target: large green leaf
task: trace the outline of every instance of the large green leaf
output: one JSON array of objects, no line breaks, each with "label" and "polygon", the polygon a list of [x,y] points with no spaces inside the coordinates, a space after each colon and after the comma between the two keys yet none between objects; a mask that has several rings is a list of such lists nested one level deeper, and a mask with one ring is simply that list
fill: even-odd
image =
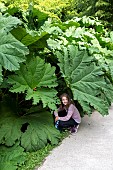
[{"label": "large green leaf", "polygon": [[47,140],[49,140],[50,141],[52,145],[57,144],[59,140],[59,135],[60,135],[58,131],[54,128],[53,123],[52,117],[50,113],[46,111],[42,111],[44,112],[32,114],[28,116],[24,117],[24,118],[29,124],[25,133],[22,134],[21,141],[21,145],[28,151],[36,150],[42,148],[47,144]]},{"label": "large green leaf", "polygon": [[18,118],[17,116],[10,115],[10,116],[0,121],[1,128],[0,129],[0,143],[5,144],[8,146],[13,146],[11,145],[15,144],[15,141],[20,139],[21,134],[21,130],[20,126],[21,127],[23,122],[19,119]]},{"label": "large green leaf", "polygon": [[[29,46],[35,43],[37,43],[37,49],[39,45],[39,41],[42,40],[40,41],[46,40],[46,37],[48,37],[48,33],[44,31],[39,33],[40,32],[33,31],[29,31],[23,28],[19,27],[17,28],[12,30],[11,32],[14,36],[14,37],[23,43],[24,45]],[[19,35],[18,33],[19,31]]]},{"label": "large green leaf", "polygon": [[2,66],[0,64],[0,86],[2,82],[3,81],[2,76]]},{"label": "large green leaf", "polygon": [[46,88],[42,88],[44,87],[40,88],[37,88],[37,91],[32,91],[32,89],[29,89],[26,97],[26,100],[31,100],[29,99],[33,98],[33,104],[35,104],[39,103],[40,99],[43,103],[43,107],[50,106],[48,107],[54,110],[56,108],[55,103],[56,105],[55,101],[56,103],[56,98],[55,97],[57,92],[55,91],[57,90]]},{"label": "large green leaf", "polygon": [[[0,15],[0,40],[1,38],[0,45],[0,72],[3,66],[6,70],[14,71],[12,70],[17,70],[19,69],[19,65],[20,63],[25,61],[26,60],[25,55],[27,55],[29,52],[27,48],[20,42],[11,35],[13,34],[10,34],[10,31],[19,24],[21,24],[21,22],[18,18],[10,16],[4,16]],[[2,73],[0,76],[0,84],[2,81]]]},{"label": "large green leaf", "polygon": [[17,145],[15,145],[12,147],[6,147],[1,145],[0,148],[0,169],[3,170],[16,170],[18,165],[20,165],[24,163],[25,162],[25,158],[26,154],[25,155],[24,149],[16,144]]},{"label": "large green leaf", "polygon": [[[53,123],[53,118],[51,114],[45,110],[36,106],[37,107],[33,107],[23,116],[19,116],[17,112],[19,111],[18,108],[15,107],[16,103],[12,100],[9,98],[5,99],[6,102],[2,102],[0,106],[0,112],[1,116],[0,123],[0,142],[1,144],[5,144],[7,146],[12,146],[17,141],[19,141],[24,148],[28,151],[36,150],[41,148],[45,146],[47,144],[48,140],[50,141],[52,145],[57,144],[59,140],[60,136],[60,135],[59,131],[56,130]],[[10,104],[8,104],[8,101],[10,100]]]},{"label": "large green leaf", "polygon": [[[35,58],[33,58],[25,64],[22,65],[19,71],[17,71],[17,75],[11,76],[10,75],[9,81],[13,86],[10,91],[13,92],[23,92],[27,91],[26,100],[33,99],[33,104],[35,104],[39,103],[40,99],[42,102],[44,107],[48,106],[49,108],[54,109],[56,108],[55,103],[56,105],[56,97],[57,91],[53,88],[57,86],[55,72],[55,67],[51,67],[51,65],[44,62],[44,60],[38,57]],[[36,88],[36,90],[33,89]]]},{"label": "large green leaf", "polygon": [[0,32],[3,31],[9,32],[10,31],[15,27],[17,27],[17,25],[22,23],[18,18],[10,16],[6,17],[8,16],[4,16],[0,15]]},{"label": "large green leaf", "polygon": [[[109,114],[108,113],[108,103],[107,99],[110,98],[113,100],[113,88],[106,84],[105,80],[104,79],[103,73],[100,68],[100,67],[95,66],[94,62],[93,64],[93,59],[92,57],[88,55],[86,51],[78,51],[77,48],[71,45],[67,47],[69,48],[64,48],[64,50],[63,55],[61,52],[57,52],[58,59],[60,63],[59,64],[61,71],[65,80],[67,84],[71,89],[73,93],[74,97],[74,99],[79,101],[79,102],[83,108],[83,110],[90,114],[91,110],[91,107],[95,108],[97,110],[103,115]],[[106,95],[106,99],[101,97],[100,97],[102,93],[105,97]],[[108,95],[107,97],[107,93],[108,91]],[[110,94],[111,92],[111,96]]]},{"label": "large green leaf", "polygon": [[19,68],[19,63],[20,63],[26,60],[25,55],[29,54],[28,53],[28,51],[27,47],[26,47],[20,42],[13,37],[10,33],[6,34],[5,32],[0,32],[0,40],[1,38],[0,45],[0,65],[2,65],[7,71],[7,69],[11,71],[14,70],[18,70]]},{"label": "large green leaf", "polygon": [[3,144],[8,145],[6,146],[11,146],[15,144],[15,141],[20,140],[21,134],[22,133],[21,130],[22,124],[25,122],[21,120],[20,119],[17,112],[18,108],[16,106],[16,102],[10,98],[9,97],[5,97],[4,101],[0,103],[0,117],[1,115],[0,124],[0,143]]}]

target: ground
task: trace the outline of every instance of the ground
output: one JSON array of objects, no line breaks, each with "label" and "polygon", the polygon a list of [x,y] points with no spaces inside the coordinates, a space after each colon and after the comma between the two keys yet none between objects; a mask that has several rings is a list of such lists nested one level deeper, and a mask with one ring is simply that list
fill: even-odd
[{"label": "ground", "polygon": [[113,170],[113,105],[112,105],[109,110],[109,115],[104,117],[99,114],[99,113],[95,111],[92,115],[91,117],[86,116],[82,118],[82,122],[77,133],[74,135],[70,135],[65,139],[63,141],[61,145],[52,150],[50,154],[45,160],[41,167],[35,169],[38,170]]}]

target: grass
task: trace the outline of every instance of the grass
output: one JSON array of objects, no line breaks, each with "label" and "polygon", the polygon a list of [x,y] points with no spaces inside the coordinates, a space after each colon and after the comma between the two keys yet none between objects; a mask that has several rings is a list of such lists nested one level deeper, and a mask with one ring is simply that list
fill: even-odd
[{"label": "grass", "polygon": [[25,163],[20,167],[18,167],[18,170],[34,170],[34,169],[39,167],[44,161],[45,159],[52,149],[56,147],[61,144],[62,140],[66,137],[68,136],[69,132],[67,131],[63,132],[62,131],[61,138],[61,139],[58,145],[53,145],[49,144],[43,148],[34,152],[27,152],[27,155]]}]

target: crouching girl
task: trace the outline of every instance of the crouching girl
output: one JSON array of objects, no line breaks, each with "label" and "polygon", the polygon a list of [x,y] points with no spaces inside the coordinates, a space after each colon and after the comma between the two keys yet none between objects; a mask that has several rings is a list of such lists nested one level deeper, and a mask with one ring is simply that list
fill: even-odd
[{"label": "crouching girl", "polygon": [[55,126],[58,130],[62,131],[62,130],[67,128],[69,129],[70,127],[71,133],[76,133],[80,123],[81,123],[81,119],[80,114],[76,107],[75,107],[74,103],[70,98],[68,94],[65,93],[60,96],[61,103],[58,109],[59,110],[54,112],[55,118]]}]

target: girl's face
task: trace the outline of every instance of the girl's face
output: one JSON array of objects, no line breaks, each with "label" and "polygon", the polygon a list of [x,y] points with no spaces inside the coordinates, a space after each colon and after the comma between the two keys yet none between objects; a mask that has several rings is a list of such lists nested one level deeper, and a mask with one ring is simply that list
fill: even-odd
[{"label": "girl's face", "polygon": [[62,103],[65,105],[69,104],[68,103],[68,99],[66,97],[62,97]]}]

